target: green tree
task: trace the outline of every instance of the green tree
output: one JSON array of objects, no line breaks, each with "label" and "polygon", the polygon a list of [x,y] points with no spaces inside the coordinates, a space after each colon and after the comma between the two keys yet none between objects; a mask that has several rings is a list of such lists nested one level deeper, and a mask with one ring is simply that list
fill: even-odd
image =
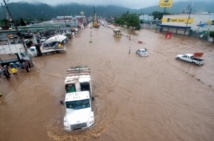
[{"label": "green tree", "polygon": [[21,18],[20,19],[20,25],[22,26],[26,26],[26,25],[25,21]]},{"label": "green tree", "polygon": [[210,31],[210,32],[209,36],[213,38],[214,38],[214,31]]},{"label": "green tree", "polygon": [[[210,31],[209,36],[213,38],[214,38],[214,31]],[[213,42],[214,44],[214,39]]]},{"label": "green tree", "polygon": [[163,12],[153,11],[155,12],[152,12],[153,17],[154,15],[154,19],[158,19],[161,20],[164,14],[165,15],[170,15],[170,13],[166,12],[165,13]]},{"label": "green tree", "polygon": [[2,29],[9,29],[10,25],[10,21],[6,19],[4,19],[1,21],[1,25]]},{"label": "green tree", "polygon": [[140,24],[139,15],[135,14],[137,13],[130,14],[128,10],[126,13],[122,14],[122,16],[117,18],[115,18],[115,23],[119,25],[126,25],[128,28],[131,27],[137,30],[141,29],[140,28]]}]

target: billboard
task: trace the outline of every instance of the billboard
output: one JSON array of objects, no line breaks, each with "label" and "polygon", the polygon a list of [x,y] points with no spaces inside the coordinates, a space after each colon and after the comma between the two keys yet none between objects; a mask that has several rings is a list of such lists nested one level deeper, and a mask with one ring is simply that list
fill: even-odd
[{"label": "billboard", "polygon": [[172,3],[172,1],[174,0],[160,0],[160,7],[163,8],[171,8],[172,6],[173,1]]},{"label": "billboard", "polygon": [[178,22],[187,23],[188,21],[188,25],[189,24],[193,23],[194,19],[195,18],[162,18],[162,22]]},{"label": "billboard", "polygon": [[214,20],[209,20],[208,23],[208,25],[214,25]]}]

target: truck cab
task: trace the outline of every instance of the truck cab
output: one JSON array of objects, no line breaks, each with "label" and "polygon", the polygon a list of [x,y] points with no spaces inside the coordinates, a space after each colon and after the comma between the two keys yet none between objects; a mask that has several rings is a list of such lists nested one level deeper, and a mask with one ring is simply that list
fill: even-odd
[{"label": "truck cab", "polygon": [[41,55],[50,53],[59,52],[65,52],[66,50],[66,45],[68,41],[67,37],[63,35],[55,35],[42,42],[42,44],[40,45],[37,44],[37,45],[29,47],[28,49],[28,53],[33,57],[37,56],[41,56]]},{"label": "truck cab", "polygon": [[72,67],[67,70],[67,74],[65,78],[65,91],[66,91],[64,103],[65,108],[64,125],[64,130],[66,131],[70,131],[89,128],[89,127],[93,126],[95,121],[94,116],[94,112],[92,106],[92,93],[91,82],[90,71],[88,67],[78,66],[76,67]]},{"label": "truck cab", "polygon": [[121,37],[122,35],[121,31],[118,29],[113,29],[114,35],[116,37]]}]

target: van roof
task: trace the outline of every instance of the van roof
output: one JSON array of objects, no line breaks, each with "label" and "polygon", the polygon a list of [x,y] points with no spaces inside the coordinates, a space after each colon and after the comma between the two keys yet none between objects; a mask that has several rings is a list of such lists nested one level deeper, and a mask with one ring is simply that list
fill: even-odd
[{"label": "van roof", "polygon": [[89,91],[79,91],[81,92],[76,92],[66,93],[65,99],[65,103],[67,101],[72,101],[85,99],[89,99],[90,97],[90,95]]},{"label": "van roof", "polygon": [[66,76],[65,79],[64,83],[67,84],[69,84],[77,82],[90,82],[91,78],[90,79],[90,75],[82,75],[80,76]]}]

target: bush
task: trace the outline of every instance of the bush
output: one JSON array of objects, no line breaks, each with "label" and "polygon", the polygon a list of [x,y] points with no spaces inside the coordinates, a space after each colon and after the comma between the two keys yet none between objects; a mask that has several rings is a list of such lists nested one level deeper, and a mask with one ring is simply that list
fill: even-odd
[{"label": "bush", "polygon": [[66,34],[65,36],[69,39],[71,39],[71,34]]},{"label": "bush", "polygon": [[210,32],[209,36],[213,38],[214,38],[214,31],[210,31]]}]

